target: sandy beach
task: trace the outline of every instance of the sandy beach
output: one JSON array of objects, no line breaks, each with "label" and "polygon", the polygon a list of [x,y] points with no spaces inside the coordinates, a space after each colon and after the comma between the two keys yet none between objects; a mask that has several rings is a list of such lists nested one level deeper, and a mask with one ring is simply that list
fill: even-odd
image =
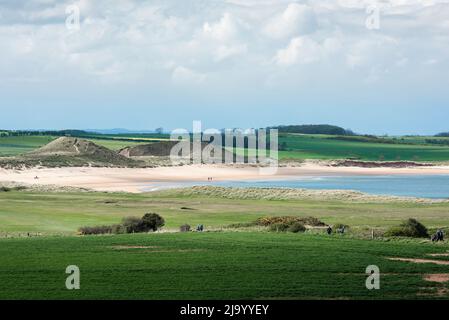
[{"label": "sandy beach", "polygon": [[252,167],[213,165],[195,165],[175,167],[141,168],[104,168],[82,167],[58,168],[37,168],[21,170],[14,170],[0,169],[0,182],[12,182],[37,185],[51,185],[87,188],[99,191],[109,191],[142,192],[162,184],[172,184],[190,182],[207,182],[210,176],[215,181],[274,180],[293,179],[303,177],[338,176],[352,175],[356,176],[373,175],[439,175],[449,174],[449,166],[397,168],[372,168],[350,167],[332,167],[311,163],[307,163],[298,167],[279,167],[275,175],[261,175],[258,168]]}]

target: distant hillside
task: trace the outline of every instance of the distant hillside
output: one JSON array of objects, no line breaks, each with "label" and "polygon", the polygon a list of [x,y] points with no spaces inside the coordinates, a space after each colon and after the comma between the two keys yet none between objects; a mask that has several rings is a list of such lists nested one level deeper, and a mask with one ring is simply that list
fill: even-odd
[{"label": "distant hillside", "polygon": [[338,135],[353,135],[353,132],[337,126],[323,124],[325,125],[288,125],[284,126],[270,127],[273,129],[278,129],[280,133],[288,133],[311,134],[315,134]]},{"label": "distant hillside", "polygon": [[0,162],[0,166],[5,167],[19,167],[23,166],[28,167],[40,166],[51,167],[80,166],[95,166],[118,167],[139,166],[140,162],[127,158],[111,150],[87,140],[69,137],[60,137],[53,141],[42,147],[17,157],[3,158]]},{"label": "distant hillside", "polygon": [[436,137],[449,137],[449,132],[442,132],[444,133],[440,133],[436,135],[434,136]]},{"label": "distant hillside", "polygon": [[[169,157],[171,152],[172,148],[180,142],[178,141],[159,141],[161,142],[156,142],[148,144],[140,144],[135,146],[129,147],[124,148],[119,151],[119,154],[126,157]],[[222,157],[225,157],[225,153],[234,156],[233,154],[223,148],[222,151]],[[203,141],[201,146],[202,150],[209,144]],[[190,146],[190,150],[193,150],[193,145],[191,142]]]}]

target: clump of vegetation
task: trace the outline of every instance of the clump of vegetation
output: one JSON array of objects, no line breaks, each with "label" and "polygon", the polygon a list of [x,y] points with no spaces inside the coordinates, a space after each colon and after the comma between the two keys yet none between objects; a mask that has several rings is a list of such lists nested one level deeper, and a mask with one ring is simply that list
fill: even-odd
[{"label": "clump of vegetation", "polygon": [[225,227],[228,228],[232,229],[243,228],[248,228],[258,226],[260,225],[258,223],[253,221],[254,222],[249,222],[237,223],[231,224]]},{"label": "clump of vegetation", "polygon": [[295,223],[291,224],[287,231],[289,232],[296,233],[304,232],[306,231],[306,227],[302,223],[298,222],[293,222]]},{"label": "clump of vegetation", "polygon": [[134,217],[126,217],[122,219],[122,223],[110,226],[83,227],[79,229],[80,234],[84,235],[103,234],[110,234],[139,233],[152,231],[156,231],[165,225],[165,221],[163,217],[155,213],[146,213],[142,218]]},{"label": "clump of vegetation", "polygon": [[116,224],[111,226],[111,232],[114,234],[124,234],[126,233],[126,229],[123,224]]},{"label": "clump of vegetation", "polygon": [[269,228],[270,231],[277,232],[287,232],[291,225],[291,224],[283,222],[278,222],[280,223],[275,223],[270,225]]},{"label": "clump of vegetation", "polygon": [[144,232],[152,231],[156,231],[165,225],[165,221],[163,217],[162,217],[156,213],[146,213],[142,218],[142,227]]},{"label": "clump of vegetation", "polygon": [[190,232],[191,228],[192,227],[188,224],[183,224],[185,225],[180,226],[180,232]]},{"label": "clump of vegetation", "polygon": [[142,219],[137,217],[135,217],[129,216],[131,217],[124,217],[122,220],[122,225],[125,231],[125,233],[136,233],[143,232],[142,223]]},{"label": "clump of vegetation", "polygon": [[92,227],[81,227],[79,230],[79,232],[83,235],[90,235],[107,234],[111,234],[112,232],[112,226],[96,226]]},{"label": "clump of vegetation", "polygon": [[326,226],[324,225],[326,224],[314,217],[307,217],[287,216],[272,216],[268,217],[263,217],[256,220],[256,224],[260,226],[270,226],[274,224],[283,223],[290,225],[291,225],[296,222],[300,223],[304,225],[317,226]]},{"label": "clump of vegetation", "polygon": [[6,186],[1,186],[0,188],[0,192],[7,192],[11,191],[11,188],[5,187]]},{"label": "clump of vegetation", "polygon": [[422,238],[429,237],[428,231],[426,227],[421,223],[415,219],[411,218],[401,224],[402,225],[392,227],[384,234],[387,236],[394,236],[405,237]]},{"label": "clump of vegetation", "polygon": [[293,221],[291,222],[283,222],[271,224],[268,229],[273,232],[288,232],[297,233],[304,232],[306,231],[306,227],[301,222]]},{"label": "clump of vegetation", "polygon": [[349,226],[342,223],[337,223],[333,225],[333,229],[335,230],[339,230],[340,228],[340,230],[344,229],[346,230],[350,228]]}]

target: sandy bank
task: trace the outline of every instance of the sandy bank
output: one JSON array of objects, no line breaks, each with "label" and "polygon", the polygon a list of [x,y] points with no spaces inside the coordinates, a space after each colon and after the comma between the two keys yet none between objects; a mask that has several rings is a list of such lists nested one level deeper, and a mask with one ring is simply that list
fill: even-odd
[{"label": "sandy bank", "polygon": [[428,175],[449,174],[449,166],[442,166],[411,168],[372,168],[350,167],[333,167],[310,163],[297,167],[280,167],[275,175],[261,175],[258,168],[242,166],[206,165],[196,165],[176,167],[141,168],[90,168],[86,167],[29,169],[21,170],[14,170],[0,169],[0,181],[11,181],[28,184],[55,185],[88,188],[100,191],[115,191],[142,192],[144,188],[163,182],[207,182],[209,176],[216,181],[265,180],[272,179],[276,180],[318,176],[373,175]]}]

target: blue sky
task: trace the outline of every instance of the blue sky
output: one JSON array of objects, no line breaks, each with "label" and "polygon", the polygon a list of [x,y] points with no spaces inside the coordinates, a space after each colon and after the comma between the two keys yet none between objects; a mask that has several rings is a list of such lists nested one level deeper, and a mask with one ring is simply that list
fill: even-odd
[{"label": "blue sky", "polygon": [[[384,1],[326,0],[304,1],[263,0],[121,1],[68,1],[36,0],[32,1],[1,1],[0,6],[0,111],[0,128],[14,129],[37,128],[109,128],[152,129],[161,126],[167,129],[190,128],[193,120],[201,120],[206,128],[253,127],[282,124],[332,123],[364,133],[389,134],[430,134],[449,130],[449,96],[447,92],[449,67],[449,0],[396,0]],[[80,30],[65,25],[73,11],[66,12],[67,6],[76,6],[80,14]],[[366,25],[374,19],[379,25]]]}]

